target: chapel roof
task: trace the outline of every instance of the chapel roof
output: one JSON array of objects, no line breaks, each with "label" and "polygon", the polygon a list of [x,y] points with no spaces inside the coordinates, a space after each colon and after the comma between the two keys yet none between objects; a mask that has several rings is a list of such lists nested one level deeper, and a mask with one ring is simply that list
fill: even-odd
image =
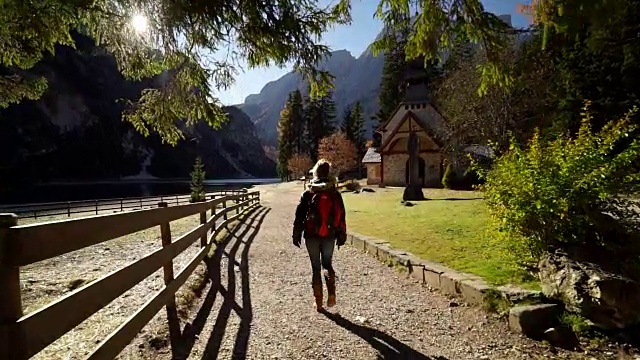
[{"label": "chapel roof", "polygon": [[381,161],[381,157],[380,153],[377,152],[375,148],[371,147],[369,147],[362,160],[362,163],[380,163]]}]

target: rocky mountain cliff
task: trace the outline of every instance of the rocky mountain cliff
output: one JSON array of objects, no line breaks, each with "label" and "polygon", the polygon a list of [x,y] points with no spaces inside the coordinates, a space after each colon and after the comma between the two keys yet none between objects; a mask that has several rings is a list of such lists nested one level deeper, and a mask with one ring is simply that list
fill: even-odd
[{"label": "rocky mountain cliff", "polygon": [[[360,101],[363,107],[364,113],[366,136],[372,136],[374,122],[370,119],[378,112],[378,99],[384,59],[384,54],[375,57],[369,47],[357,59],[346,50],[334,51],[324,62],[320,64],[320,68],[328,71],[335,76],[334,85],[334,99],[336,103],[337,119],[340,120],[346,107]],[[289,93],[298,89],[306,96],[308,84],[298,73],[290,72],[279,79],[268,83],[262,88],[259,94],[253,94],[246,97],[244,103],[236,106],[248,114],[258,129],[258,135],[265,146],[272,147],[277,147],[277,126],[281,111],[287,99]],[[505,14],[497,16],[509,25],[512,25],[511,15]],[[527,34],[519,35],[518,43],[524,41]],[[448,57],[447,51],[443,55],[443,60]],[[382,36],[385,30],[377,36],[376,40]]]},{"label": "rocky mountain cliff", "polygon": [[122,121],[121,116],[124,106],[120,99],[137,99],[142,89],[159,85],[153,79],[140,83],[129,82],[119,74],[114,58],[97,47],[91,39],[77,35],[77,49],[60,46],[56,48],[55,55],[45,58],[32,72],[46,77],[50,87],[39,101],[27,101],[0,111],[0,150],[4,156],[0,157],[0,184],[4,187],[67,179],[81,180],[114,179],[130,176],[163,177],[188,177],[196,154],[202,155],[208,178],[270,177],[275,175],[275,164],[265,156],[254,126],[247,115],[235,107],[228,107],[229,121],[220,130],[214,130],[202,123],[185,130],[187,140],[174,147],[162,144],[155,134],[145,138],[136,132],[130,124]]},{"label": "rocky mountain cliff", "polygon": [[[382,55],[376,57],[369,49],[356,58],[347,50],[339,50],[332,53],[319,67],[328,71],[335,76],[334,85],[334,96],[337,112],[337,119],[340,120],[346,107],[360,101],[363,107],[366,124],[367,135],[371,135],[373,122],[369,119],[379,110],[377,102],[384,59]],[[266,84],[259,93],[247,96],[244,103],[235,105],[247,113],[256,126],[260,138],[264,145],[271,146],[277,146],[277,125],[281,111],[290,92],[300,88],[303,95],[307,94],[308,84],[299,73],[290,72],[279,79]]]}]

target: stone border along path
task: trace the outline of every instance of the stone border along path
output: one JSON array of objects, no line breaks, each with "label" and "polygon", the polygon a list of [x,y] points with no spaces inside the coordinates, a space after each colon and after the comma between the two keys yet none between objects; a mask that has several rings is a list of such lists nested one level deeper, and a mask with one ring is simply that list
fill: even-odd
[{"label": "stone border along path", "polygon": [[[310,265],[304,245],[299,249],[291,244],[291,230],[295,208],[300,197],[300,183],[256,186],[261,192],[262,208],[249,215],[248,220],[236,228],[209,265],[221,269],[211,273],[211,280],[194,306],[179,341],[183,351],[176,359],[325,359],[348,360],[384,359],[452,360],[463,359],[584,359],[584,354],[551,350],[539,343],[512,332],[498,316],[464,304],[456,306],[445,296],[430,290],[410,276],[403,275],[352,246],[344,246],[336,250],[334,258],[337,275],[337,306],[320,315],[313,307]],[[147,353],[141,357],[156,359],[172,359],[169,348],[155,350],[150,346],[142,346]]]},{"label": "stone border along path", "polygon": [[546,330],[553,327],[561,310],[560,305],[553,303],[544,303],[545,298],[541,292],[520,288],[513,285],[494,287],[477,275],[462,273],[433,262],[422,259],[408,252],[391,248],[389,242],[373,237],[352,232],[348,236],[347,243],[356,248],[370,254],[390,266],[398,266],[423,284],[440,291],[444,295],[459,297],[468,304],[475,305],[480,305],[491,310],[509,310],[508,324],[511,330],[533,338],[541,338]]}]

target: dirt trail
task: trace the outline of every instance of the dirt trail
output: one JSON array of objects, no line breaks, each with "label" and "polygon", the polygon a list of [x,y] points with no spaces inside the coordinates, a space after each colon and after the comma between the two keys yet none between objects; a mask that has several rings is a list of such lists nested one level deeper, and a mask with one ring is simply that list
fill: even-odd
[{"label": "dirt trail", "polygon": [[[219,251],[209,265],[215,268],[220,266],[220,271],[212,271],[212,281],[196,308],[180,342],[182,348],[178,358],[203,359],[427,359],[517,359],[562,358],[583,359],[585,355],[573,353],[551,353],[542,345],[509,332],[504,321],[475,308],[452,305],[450,299],[429,290],[371,257],[345,245],[335,253],[335,265],[339,278],[337,283],[338,305],[328,314],[317,314],[312,306],[310,265],[305,250],[291,246],[291,228],[294,210],[301,191],[301,184],[279,184],[258,187],[262,192],[262,206],[251,214],[246,224],[239,227],[223,251]],[[165,349],[148,356],[152,358],[171,358]]]}]

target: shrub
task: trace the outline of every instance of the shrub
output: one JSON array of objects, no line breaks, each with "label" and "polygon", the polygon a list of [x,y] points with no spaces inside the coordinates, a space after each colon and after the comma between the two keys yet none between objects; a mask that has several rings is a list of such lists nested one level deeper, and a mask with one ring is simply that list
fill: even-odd
[{"label": "shrub", "polygon": [[350,180],[345,184],[345,188],[350,191],[355,191],[360,190],[361,187],[358,181],[352,180]]},{"label": "shrub", "polygon": [[480,185],[484,183],[484,179],[480,175],[477,169],[473,167],[469,167],[465,171],[461,180],[460,181],[460,189],[470,190],[474,189]]},{"label": "shrub", "polygon": [[517,253],[530,265],[536,262],[544,251],[571,246],[603,247],[612,248],[620,237],[620,230],[629,235],[634,231],[637,215],[630,206],[631,202],[625,196],[634,192],[639,177],[633,163],[640,156],[640,141],[634,136],[629,136],[637,129],[629,120],[636,112],[635,108],[622,120],[610,122],[597,133],[592,132],[587,104],[579,132],[573,139],[565,135],[549,141],[542,141],[538,133],[534,134],[527,147],[523,148],[512,142],[508,151],[496,160],[493,167],[486,175],[486,183],[481,186],[492,217]]},{"label": "shrub", "polygon": [[452,167],[449,163],[446,168],[445,172],[441,181],[443,186],[448,189],[452,189],[454,185],[455,180],[455,172]]},{"label": "shrub", "polygon": [[204,170],[204,166],[200,157],[197,157],[194,164],[193,170],[191,173],[191,182],[190,186],[191,194],[191,202],[197,202],[204,201],[206,196],[204,187],[204,183],[206,175]]}]

